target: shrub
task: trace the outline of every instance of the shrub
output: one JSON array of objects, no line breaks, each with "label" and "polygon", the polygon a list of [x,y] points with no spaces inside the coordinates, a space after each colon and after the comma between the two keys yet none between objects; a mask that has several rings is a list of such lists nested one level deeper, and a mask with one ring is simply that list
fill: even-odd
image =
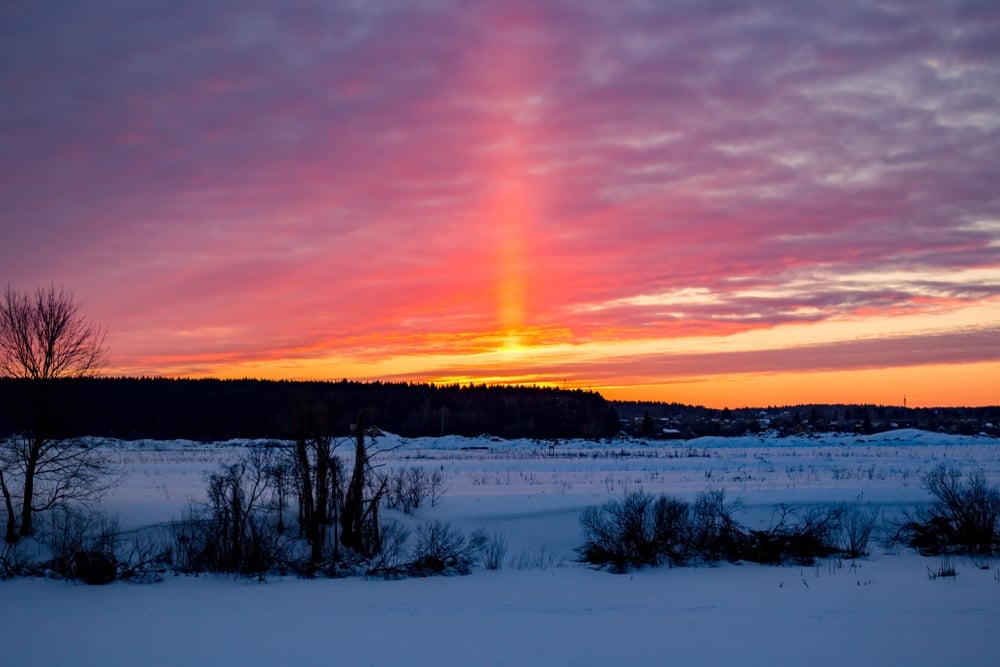
[{"label": "shrub", "polygon": [[409,530],[401,523],[394,520],[381,524],[381,536],[380,550],[372,557],[367,574],[388,577],[394,577],[399,575],[402,556],[404,552],[404,548],[409,537]]},{"label": "shrub", "polygon": [[1000,552],[1000,489],[988,486],[980,473],[969,474],[964,483],[960,471],[942,466],[927,474],[922,482],[934,498],[933,502],[914,516],[907,517],[899,532],[898,537],[923,553],[929,555],[952,553],[988,555]]},{"label": "shrub", "polygon": [[74,558],[75,576],[85,583],[93,585],[102,585],[112,583],[116,578],[118,565],[114,554],[98,550],[83,550],[75,553]]},{"label": "shrub", "polygon": [[802,564],[811,564],[818,558],[829,556],[839,551],[834,542],[834,536],[839,526],[839,521],[842,511],[838,508],[810,511],[801,516],[795,511],[782,505],[778,509],[777,520],[766,530],[749,532],[746,551],[742,558],[753,562],[775,564],[790,561]]},{"label": "shrub", "polygon": [[247,457],[210,475],[208,481],[208,501],[204,505],[191,507],[185,519],[174,525],[174,548],[177,568],[188,571],[208,571],[259,575],[270,570],[282,558],[282,541],[271,517],[273,508],[266,502],[272,490],[268,483],[269,461],[264,450],[253,450]]},{"label": "shrub", "polygon": [[412,513],[428,501],[433,508],[439,503],[444,493],[444,473],[439,470],[429,471],[415,466],[407,469],[398,469],[393,471],[384,480],[386,490],[385,497],[387,507],[400,510],[407,514]]},{"label": "shrub", "polygon": [[838,531],[839,540],[837,545],[842,554],[848,558],[858,558],[868,555],[868,546],[872,534],[879,522],[880,516],[878,509],[863,509],[846,506],[841,509]]},{"label": "shrub", "polygon": [[687,504],[677,499],[664,496],[657,497],[641,492],[627,494],[621,501],[611,500],[599,508],[591,507],[586,509],[580,519],[585,541],[581,550],[582,560],[601,566],[609,566],[613,571],[624,572],[633,567],[658,564],[666,560],[674,564],[686,562],[689,524]]},{"label": "shrub", "polygon": [[498,532],[494,534],[484,543],[480,558],[481,563],[483,567],[489,570],[498,570],[503,566],[507,553],[507,543],[504,534]]},{"label": "shrub", "polygon": [[459,530],[446,523],[436,521],[431,523],[426,523],[417,529],[412,562],[407,567],[408,573],[420,576],[455,573],[465,575],[471,572],[472,566],[482,551],[487,541],[485,534],[481,531],[477,531],[467,536]]},{"label": "shrub", "polygon": [[4,580],[17,576],[27,574],[31,571],[29,560],[20,545],[20,543],[14,544],[4,542],[0,542],[0,580]]},{"label": "shrub", "polygon": [[748,530],[735,519],[739,504],[727,502],[723,490],[700,493],[692,505],[668,496],[655,497],[641,492],[628,494],[621,500],[612,500],[599,507],[588,507],[580,517],[585,543],[580,549],[582,560],[621,573],[631,568],[667,562],[672,565],[683,565],[689,562],[746,561],[776,564],[787,562],[812,563],[815,559],[837,554],[856,557],[864,553],[878,514],[844,506],[812,511],[802,514],[787,507],[779,507],[775,519],[766,530]]},{"label": "shrub", "polygon": [[118,564],[115,551],[119,536],[118,522],[100,514],[92,514],[75,508],[63,507],[49,517],[43,531],[53,558],[44,564],[47,569],[65,578],[78,579],[90,584],[106,584],[116,580]]},{"label": "shrub", "polygon": [[748,550],[748,537],[745,531],[735,518],[735,514],[740,508],[739,503],[726,501],[724,490],[702,492],[698,495],[692,508],[691,548],[701,561],[716,562],[722,560],[735,561],[744,559]]},{"label": "shrub", "polygon": [[131,541],[128,548],[119,559],[119,579],[134,583],[153,583],[162,581],[172,557],[170,549],[165,547],[166,541],[160,534],[155,537],[144,534],[136,534]]}]

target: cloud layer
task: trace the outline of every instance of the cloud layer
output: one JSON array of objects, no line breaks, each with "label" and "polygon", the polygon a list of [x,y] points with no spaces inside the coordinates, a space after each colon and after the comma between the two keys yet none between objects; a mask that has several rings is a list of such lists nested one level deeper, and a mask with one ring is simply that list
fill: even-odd
[{"label": "cloud layer", "polygon": [[[1000,8],[989,2],[814,3],[497,1],[371,2],[108,2],[5,3],[0,9],[0,222],[0,278],[22,288],[55,282],[75,290],[89,314],[109,324],[115,369],[131,373],[231,374],[240,372],[357,374],[364,363],[406,377],[575,378],[581,384],[613,384],[731,373],[817,371],[807,359],[826,349],[822,370],[1000,361],[1000,200]],[[506,349],[533,350],[505,372],[484,367],[483,354]],[[846,322],[869,322],[865,343],[851,344],[832,332]],[[687,356],[656,362],[666,342]],[[770,343],[740,342],[773,331]]]}]

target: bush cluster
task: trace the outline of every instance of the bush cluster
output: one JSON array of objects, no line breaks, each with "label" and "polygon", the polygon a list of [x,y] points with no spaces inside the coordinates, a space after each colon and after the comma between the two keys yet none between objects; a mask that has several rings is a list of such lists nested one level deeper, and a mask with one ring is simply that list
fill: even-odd
[{"label": "bush cluster", "polygon": [[[480,531],[468,535],[444,522],[427,523],[417,528],[410,548],[410,531],[399,520],[380,521],[380,505],[412,513],[425,504],[436,505],[444,493],[444,473],[413,467],[379,475],[369,461],[363,434],[357,437],[352,474],[335,454],[337,443],[327,437],[314,436],[297,441],[291,450],[276,446],[253,449],[241,460],[208,476],[208,501],[192,507],[187,518],[173,525],[173,565],[182,572],[215,572],[262,576],[271,572],[294,572],[305,576],[357,574],[386,577],[468,574],[489,540]],[[297,509],[297,534],[285,528],[286,503]]]},{"label": "bush cluster", "polygon": [[414,575],[423,576],[438,574],[470,574],[473,565],[479,557],[487,542],[487,536],[480,530],[467,535],[449,524],[438,521],[425,523],[417,529],[413,554],[414,558],[406,567],[407,572]]},{"label": "bush cluster", "polygon": [[628,493],[622,500],[612,500],[599,507],[588,508],[580,518],[585,541],[580,550],[583,561],[623,573],[632,568],[665,563],[676,566],[700,562],[745,561],[776,564],[791,561],[804,564],[834,554],[846,557],[856,557],[866,553],[868,541],[878,517],[877,512],[853,507],[839,506],[800,514],[787,507],[780,507],[775,520],[766,530],[750,530],[734,519],[738,505],[727,502],[721,490],[701,493],[692,504],[666,495],[656,496],[641,492]]},{"label": "bush cluster", "polygon": [[972,472],[964,481],[960,471],[942,466],[925,475],[923,483],[934,499],[928,506],[906,517],[896,538],[927,555],[959,554],[978,555],[1000,555],[1000,487],[989,487],[981,474]]},{"label": "bush cluster", "polygon": [[21,576],[41,576],[58,579],[70,579],[93,585],[107,584],[117,580],[141,583],[161,581],[171,557],[162,542],[139,532],[127,538],[123,537],[116,519],[78,507],[67,506],[58,508],[47,516],[41,523],[38,542],[32,545],[24,542],[0,545],[0,579]]},{"label": "bush cluster", "polygon": [[432,508],[439,503],[445,491],[445,482],[444,473],[440,470],[434,470],[428,471],[422,468],[414,466],[407,469],[397,469],[384,477],[386,506],[390,509],[397,509],[409,515],[428,502]]}]

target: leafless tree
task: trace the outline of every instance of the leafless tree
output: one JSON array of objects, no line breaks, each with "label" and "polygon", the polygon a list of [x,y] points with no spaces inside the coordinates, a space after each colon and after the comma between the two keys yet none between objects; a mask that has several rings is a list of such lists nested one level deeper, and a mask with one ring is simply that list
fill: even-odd
[{"label": "leafless tree", "polygon": [[[293,452],[293,470],[298,500],[298,522],[301,535],[310,544],[310,562],[313,567],[317,567],[330,555],[328,547],[332,546],[334,561],[339,559],[339,542],[336,534],[343,483],[343,473],[341,461],[335,454],[338,444],[332,435],[332,416],[325,407],[304,403],[297,406],[296,421],[296,436]],[[328,531],[331,527],[334,531],[333,540],[328,539]]]},{"label": "leafless tree", "polygon": [[[28,399],[26,414],[20,416],[21,427],[15,436],[0,444],[0,486],[7,515],[6,539],[9,543],[32,533],[34,513],[75,502],[89,500],[107,488],[109,467],[97,451],[78,440],[62,438],[56,428],[58,414],[53,385],[57,380],[91,375],[106,363],[105,330],[93,324],[82,315],[72,293],[56,287],[38,288],[32,293],[20,292],[8,285],[0,299],[0,376],[21,380]],[[19,527],[14,508],[15,498],[21,506]]]},{"label": "leafless tree", "polygon": [[211,571],[263,575],[284,558],[284,543],[276,529],[276,492],[272,471],[282,454],[275,447],[254,447],[233,464],[223,465],[219,471],[208,476],[207,503],[193,503],[184,520],[174,523],[175,564],[185,571]]},{"label": "leafless tree", "polygon": [[355,454],[352,474],[343,496],[340,514],[341,529],[340,543],[355,553],[368,558],[379,552],[382,548],[379,517],[379,507],[386,493],[388,484],[386,476],[374,474],[375,467],[371,461],[371,457],[381,452],[377,449],[369,450],[366,440],[365,413],[360,412],[355,427]]}]

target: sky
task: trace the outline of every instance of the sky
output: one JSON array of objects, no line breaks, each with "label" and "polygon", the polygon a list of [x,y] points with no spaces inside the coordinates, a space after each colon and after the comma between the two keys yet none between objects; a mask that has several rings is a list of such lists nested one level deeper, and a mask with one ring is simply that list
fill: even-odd
[{"label": "sky", "polygon": [[108,328],[109,375],[518,383],[597,390],[607,397],[736,407],[831,402],[922,406],[1000,403],[1000,2],[916,1],[854,2],[348,0],[328,2],[97,0],[91,2],[0,0],[0,282],[22,291],[55,284],[72,291],[87,319]]}]

